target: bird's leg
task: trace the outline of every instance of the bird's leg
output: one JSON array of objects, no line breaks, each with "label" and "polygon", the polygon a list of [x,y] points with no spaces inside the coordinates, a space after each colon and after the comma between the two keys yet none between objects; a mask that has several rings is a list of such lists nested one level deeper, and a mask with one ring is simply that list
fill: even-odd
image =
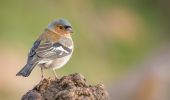
[{"label": "bird's leg", "polygon": [[43,71],[43,67],[41,67],[41,80],[45,79],[44,78]]},{"label": "bird's leg", "polygon": [[57,77],[57,75],[54,69],[53,68],[53,72],[55,76],[56,79]]}]

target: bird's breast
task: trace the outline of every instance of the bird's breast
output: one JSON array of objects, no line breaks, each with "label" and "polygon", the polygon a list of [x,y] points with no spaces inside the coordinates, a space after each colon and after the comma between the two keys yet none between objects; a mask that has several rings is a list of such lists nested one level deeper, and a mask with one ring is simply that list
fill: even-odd
[{"label": "bird's breast", "polygon": [[62,67],[68,62],[71,57],[71,55],[66,56],[61,58],[59,58],[53,61],[53,64],[52,62],[51,66],[53,69],[57,69]]}]

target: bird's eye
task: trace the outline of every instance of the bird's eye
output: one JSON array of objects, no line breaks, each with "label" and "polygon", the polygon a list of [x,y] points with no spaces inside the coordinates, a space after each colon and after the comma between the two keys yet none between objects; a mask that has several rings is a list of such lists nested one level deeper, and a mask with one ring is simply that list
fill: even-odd
[{"label": "bird's eye", "polygon": [[60,29],[64,29],[64,27],[60,25],[57,27]]}]

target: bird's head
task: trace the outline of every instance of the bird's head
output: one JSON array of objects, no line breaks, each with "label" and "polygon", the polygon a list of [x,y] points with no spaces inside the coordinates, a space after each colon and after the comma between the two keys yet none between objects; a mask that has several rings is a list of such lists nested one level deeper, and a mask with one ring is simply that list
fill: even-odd
[{"label": "bird's head", "polygon": [[55,20],[49,24],[47,28],[52,31],[60,35],[66,35],[72,33],[73,33],[72,27],[69,21],[63,18]]}]

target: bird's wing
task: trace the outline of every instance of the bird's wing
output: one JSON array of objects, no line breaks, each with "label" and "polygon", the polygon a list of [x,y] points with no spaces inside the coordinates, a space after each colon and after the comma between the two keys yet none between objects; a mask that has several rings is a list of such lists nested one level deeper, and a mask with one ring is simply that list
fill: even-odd
[{"label": "bird's wing", "polygon": [[41,40],[38,40],[34,42],[33,46],[30,50],[30,51],[28,55],[27,64],[32,64],[36,63],[37,59],[35,58],[36,52],[36,50],[39,46],[41,42]]},{"label": "bird's wing", "polygon": [[72,50],[73,49],[67,48],[69,47],[66,47],[59,42],[53,43],[49,41],[47,41],[42,43],[41,43],[35,51],[37,56],[39,56],[37,57],[44,59],[42,58],[47,59],[51,59],[60,58],[68,55],[71,54]]}]

